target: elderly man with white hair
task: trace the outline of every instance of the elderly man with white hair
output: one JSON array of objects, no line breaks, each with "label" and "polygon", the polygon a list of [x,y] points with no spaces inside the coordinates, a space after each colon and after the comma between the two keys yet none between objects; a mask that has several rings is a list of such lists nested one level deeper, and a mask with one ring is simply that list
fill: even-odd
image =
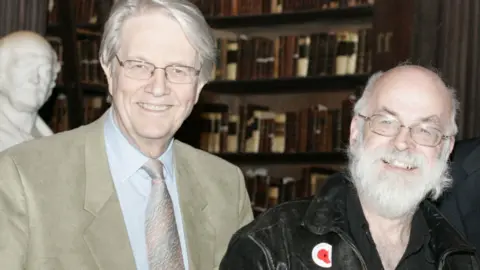
[{"label": "elderly man with white hair", "polygon": [[346,269],[350,270],[363,269],[399,269],[456,269],[460,270],[479,269],[479,261],[473,248],[444,218],[430,201],[438,198],[451,181],[447,160],[454,144],[454,137],[457,131],[455,120],[457,105],[454,90],[448,88],[434,72],[422,67],[411,65],[402,65],[383,73],[379,72],[371,77],[362,96],[356,104],[351,124],[348,172],[331,176],[313,198],[284,203],[265,213],[253,222],[237,232],[230,243],[220,269]]},{"label": "elderly man with white hair", "polygon": [[187,0],[117,0],[104,27],[100,50],[100,61],[108,80],[108,90],[112,97],[112,107],[96,122],[71,131],[14,146],[0,154],[0,269],[16,270],[25,269],[118,269],[158,270],[193,269],[204,270],[217,268],[233,233],[253,219],[250,203],[242,174],[239,168],[221,159],[174,139],[174,135],[191,112],[199,97],[202,87],[208,82],[216,57],[215,40],[200,10]]}]

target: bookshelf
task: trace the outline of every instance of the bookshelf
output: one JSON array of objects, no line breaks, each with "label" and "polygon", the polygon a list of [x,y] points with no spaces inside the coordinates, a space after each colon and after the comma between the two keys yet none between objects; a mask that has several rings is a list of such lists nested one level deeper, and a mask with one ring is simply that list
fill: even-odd
[{"label": "bookshelf", "polygon": [[241,94],[246,95],[265,94],[269,94],[273,95],[283,93],[302,92],[306,93],[308,92],[317,93],[322,92],[343,91],[364,86],[368,79],[368,75],[364,74],[355,75],[345,75],[339,76],[335,75],[325,76],[299,77],[278,78],[268,79],[246,80],[218,80],[210,82],[204,87],[203,91],[225,94]]},{"label": "bookshelf", "polygon": [[256,14],[252,14],[232,16],[215,16],[206,17],[207,21],[212,28],[217,30],[228,29],[263,28],[275,27],[275,28],[309,24],[311,23],[319,26],[327,24],[332,27],[336,27],[341,26],[347,22],[351,22],[356,23],[356,27],[361,26],[369,26],[373,17],[373,6],[366,4],[353,7],[344,7],[328,9],[305,10],[294,12],[293,11],[282,13]]},{"label": "bookshelf", "polygon": [[312,33],[343,30],[347,29],[352,30],[362,29],[371,27],[373,15],[373,7],[370,5],[363,5],[355,7],[336,8],[319,10],[292,11],[283,13],[277,13],[231,16],[211,16],[206,18],[213,29],[216,37],[234,38],[240,35],[252,37],[267,37],[271,38],[283,35],[306,35]]},{"label": "bookshelf", "polygon": [[[431,46],[437,39],[439,5],[437,0],[328,0],[320,1],[284,0],[282,5],[269,5],[277,1],[250,1],[249,5],[232,6],[233,0],[203,1],[191,1],[198,3],[218,41],[218,62],[211,81],[204,87],[201,100],[177,134],[177,138],[194,146],[210,152],[241,167],[245,174],[250,196],[255,209],[265,209],[285,200],[312,195],[326,177],[338,169],[345,167],[347,159],[343,151],[348,141],[351,110],[370,74],[378,70],[388,69],[408,59],[417,64],[433,64],[437,49]],[[107,88],[98,60],[98,48],[106,6],[96,14],[85,12],[96,9],[85,5],[100,6],[96,1],[57,0],[57,9],[63,15],[50,20],[47,35],[62,37],[61,54],[65,62],[62,78],[56,90],[67,95],[68,130],[88,123],[101,115],[108,106],[105,101]]]},{"label": "bookshelf", "polygon": [[347,161],[345,154],[340,152],[319,152],[313,153],[305,152],[303,153],[226,153],[216,154],[220,157],[235,164],[257,165],[280,164],[290,165],[299,164],[312,164],[335,165],[341,164]]}]

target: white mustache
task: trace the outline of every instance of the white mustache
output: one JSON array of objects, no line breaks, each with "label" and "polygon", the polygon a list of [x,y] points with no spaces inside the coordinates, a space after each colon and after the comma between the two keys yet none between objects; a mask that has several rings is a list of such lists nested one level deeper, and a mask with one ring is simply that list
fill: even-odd
[{"label": "white mustache", "polygon": [[384,147],[380,148],[377,148],[373,150],[369,151],[369,159],[375,163],[384,161],[391,164],[398,163],[404,164],[404,165],[412,168],[423,169],[425,168],[427,162],[425,156],[421,155],[422,154],[413,153],[405,151],[399,151],[392,147]]}]

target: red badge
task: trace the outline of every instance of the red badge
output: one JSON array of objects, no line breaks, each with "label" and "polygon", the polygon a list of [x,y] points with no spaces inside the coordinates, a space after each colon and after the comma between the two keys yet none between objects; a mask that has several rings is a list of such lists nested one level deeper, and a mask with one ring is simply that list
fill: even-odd
[{"label": "red badge", "polygon": [[332,247],[330,244],[324,243],[319,243],[321,244],[317,244],[313,249],[311,255],[313,260],[318,266],[326,268],[330,268],[332,265]]}]

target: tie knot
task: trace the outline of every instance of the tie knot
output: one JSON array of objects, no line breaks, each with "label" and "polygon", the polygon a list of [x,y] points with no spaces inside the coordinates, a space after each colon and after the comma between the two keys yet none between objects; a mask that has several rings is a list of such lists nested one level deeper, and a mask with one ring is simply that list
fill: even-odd
[{"label": "tie knot", "polygon": [[151,159],[145,163],[142,167],[148,174],[152,179],[152,180],[161,179],[163,180],[164,179],[163,170],[163,166],[162,162],[156,159]]}]

